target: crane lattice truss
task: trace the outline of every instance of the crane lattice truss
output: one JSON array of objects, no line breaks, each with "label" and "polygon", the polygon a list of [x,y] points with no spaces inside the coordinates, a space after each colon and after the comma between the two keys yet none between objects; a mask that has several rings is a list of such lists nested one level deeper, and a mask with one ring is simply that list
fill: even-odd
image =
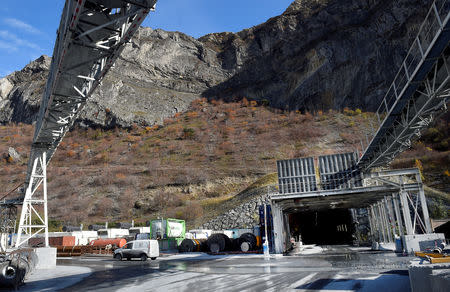
[{"label": "crane lattice truss", "polygon": [[433,120],[446,109],[450,94],[449,82],[450,74],[450,50],[448,46],[450,35],[450,0],[436,0],[432,5],[411,47],[386,95],[383,99],[376,113],[378,125],[376,132],[372,133],[372,138],[365,149],[358,163],[363,170],[388,165],[398,154],[411,146],[411,141],[419,137],[422,130],[428,127]]},{"label": "crane lattice truss", "polygon": [[[25,197],[18,200],[23,202],[16,247],[24,243],[21,239],[22,234],[27,233],[28,237],[45,230],[46,236],[46,245],[48,245],[48,237],[46,185],[46,167],[63,138],[73,124],[84,105],[122,51],[124,46],[128,42],[144,20],[150,10],[154,8],[156,0],[66,0],[57,34],[48,80],[45,88],[35,129],[27,173]],[[33,205],[44,204],[44,214],[40,214]],[[43,186],[42,192],[38,192],[39,186]],[[38,193],[43,194],[37,199]]]}]

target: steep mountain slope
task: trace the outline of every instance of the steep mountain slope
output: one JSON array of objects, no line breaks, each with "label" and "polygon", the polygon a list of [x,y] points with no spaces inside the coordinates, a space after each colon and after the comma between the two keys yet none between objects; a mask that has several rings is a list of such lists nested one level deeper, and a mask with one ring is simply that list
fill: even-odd
[{"label": "steep mountain slope", "polygon": [[[195,100],[188,111],[165,121],[164,126],[119,128],[109,130],[78,128],[68,133],[49,165],[48,178],[49,207],[52,218],[75,224],[80,222],[91,223],[97,220],[125,220],[138,219],[142,221],[158,216],[183,218],[189,221],[190,226],[199,226],[212,216],[225,211],[225,207],[251,198],[252,192],[241,192],[254,183],[257,178],[276,171],[276,160],[302,156],[317,155],[326,153],[352,151],[358,145],[360,133],[365,130],[374,114],[348,111],[319,113],[315,115],[275,110],[245,99],[241,102],[224,103],[214,101],[210,103],[205,100]],[[24,180],[28,152],[32,137],[32,126],[24,124],[0,125],[0,184],[8,191]],[[21,157],[12,157],[9,147],[14,148]],[[233,198],[240,193],[240,197]],[[272,179],[271,184],[277,181]]]},{"label": "steep mountain slope", "polygon": [[[132,41],[126,47],[121,57],[88,103],[80,117],[85,124],[110,127],[160,123],[166,118],[187,109],[191,101],[202,96],[212,99],[238,100],[244,97],[254,100],[262,100],[276,108],[295,110],[341,109],[346,106],[370,110],[375,108],[396,72],[432,1],[428,0],[295,0],[282,15],[269,19],[266,23],[235,33],[220,33],[210,34],[196,40],[182,33],[141,28]],[[22,70],[0,80],[0,122],[30,122],[35,119],[49,64],[49,57],[41,57]]]},{"label": "steep mountain slope", "polygon": [[[210,103],[203,100],[194,101],[187,112],[178,114],[173,119],[166,119],[163,126],[120,128],[107,130],[86,128],[77,128],[70,132],[60,146],[48,168],[48,183],[50,218],[73,224],[136,219],[139,223],[158,216],[187,219],[189,227],[197,227],[232,208],[267,193],[267,186],[274,192],[276,187],[276,160],[349,151],[354,151],[359,144],[359,139],[368,126],[374,114],[357,111],[346,110],[342,112],[319,112],[315,115],[275,110],[245,99],[240,102],[225,103],[214,101]],[[431,129],[422,142],[416,144],[412,151],[406,152],[392,164],[396,168],[416,166],[416,159],[421,162],[425,184],[446,192],[442,193],[426,189],[431,215],[436,218],[445,217],[450,201],[449,191],[450,181],[449,167],[450,151],[448,144],[433,141],[438,135],[447,135],[449,128],[448,117]],[[32,137],[32,126],[24,124],[8,124],[0,127],[0,184],[6,192],[24,181],[28,153]]]}]

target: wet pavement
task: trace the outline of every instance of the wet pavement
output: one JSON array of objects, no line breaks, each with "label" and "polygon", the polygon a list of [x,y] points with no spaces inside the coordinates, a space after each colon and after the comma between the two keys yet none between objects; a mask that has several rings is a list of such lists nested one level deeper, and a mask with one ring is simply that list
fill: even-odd
[{"label": "wet pavement", "polygon": [[[377,252],[343,246],[324,247],[323,253],[295,256],[278,256],[266,261],[262,255],[223,255],[213,256],[202,253],[183,254],[161,257],[154,261],[150,260],[143,262],[137,260],[127,261],[117,261],[109,257],[87,257],[64,259],[58,259],[58,265],[67,266],[81,266],[91,269],[91,273],[79,276],[84,279],[77,283],[65,288],[59,291],[223,291],[309,291],[320,290],[345,291],[378,291],[382,289],[389,291],[410,291],[407,267],[412,257],[397,256],[394,252]],[[60,277],[57,281],[65,281],[64,277]]]}]

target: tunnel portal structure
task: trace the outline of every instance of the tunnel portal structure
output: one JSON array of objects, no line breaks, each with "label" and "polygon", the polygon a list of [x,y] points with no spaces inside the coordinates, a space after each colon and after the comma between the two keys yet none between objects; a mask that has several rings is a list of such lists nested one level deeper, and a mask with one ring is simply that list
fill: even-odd
[{"label": "tunnel portal structure", "polygon": [[271,199],[274,233],[275,253],[284,253],[290,246],[291,237],[302,236],[302,241],[306,243],[329,244],[350,244],[356,231],[353,218],[356,210],[363,211],[366,215],[370,228],[369,241],[379,243],[395,243],[396,238],[401,238],[404,250],[410,252],[417,249],[418,242],[435,237],[432,231],[420,171],[415,169],[362,172],[357,167],[357,153],[338,154],[277,161],[278,172],[279,192],[271,195]]}]

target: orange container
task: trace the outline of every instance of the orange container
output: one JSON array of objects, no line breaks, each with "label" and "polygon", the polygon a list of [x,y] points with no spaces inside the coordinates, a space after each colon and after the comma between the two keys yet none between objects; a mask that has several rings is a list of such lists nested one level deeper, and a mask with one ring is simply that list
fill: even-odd
[{"label": "orange container", "polygon": [[123,247],[126,243],[126,240],[122,238],[106,238],[104,239],[100,239],[94,240],[90,242],[90,245],[95,246],[105,246],[110,244],[110,245],[119,247],[119,248]]},{"label": "orange container", "polygon": [[52,246],[74,246],[75,244],[75,240],[76,240],[75,236],[61,236],[59,237],[49,237],[49,245]]},{"label": "orange container", "polygon": [[[58,246],[74,246],[76,238],[73,236],[59,236],[55,237],[49,237],[49,245],[53,247]],[[29,246],[36,247],[45,245],[45,240],[42,236],[37,238],[30,238],[28,241]]]}]

